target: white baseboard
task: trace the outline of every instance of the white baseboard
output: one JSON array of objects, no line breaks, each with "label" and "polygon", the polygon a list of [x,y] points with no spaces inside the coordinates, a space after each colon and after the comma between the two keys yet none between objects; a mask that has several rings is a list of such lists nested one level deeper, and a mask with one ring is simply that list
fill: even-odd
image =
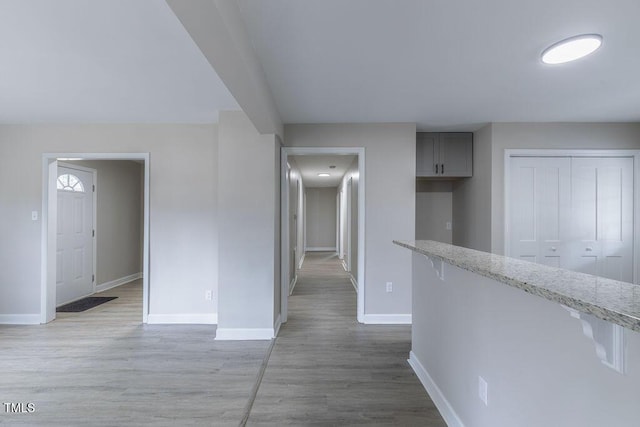
[{"label": "white baseboard", "polygon": [[304,250],[307,252],[337,252],[336,247],[308,247]]},{"label": "white baseboard", "polygon": [[408,362],[412,368],[439,411],[446,423],[450,427],[464,427],[464,425],[448,401],[419,360],[418,359],[412,350]]},{"label": "white baseboard", "polygon": [[141,272],[130,275],[107,282],[100,284],[96,286],[96,292],[103,292],[113,288],[133,281],[142,278],[142,272]]},{"label": "white baseboard", "polygon": [[147,321],[148,324],[217,324],[218,319],[217,313],[196,313],[174,314],[155,314],[149,313]]},{"label": "white baseboard", "polygon": [[292,295],[294,289],[296,284],[297,284],[297,275],[295,275],[289,286],[289,296]]},{"label": "white baseboard", "polygon": [[274,338],[274,328],[218,328],[216,331],[216,335],[215,340],[270,340]]},{"label": "white baseboard", "polygon": [[297,269],[301,269],[306,255],[306,253],[303,253],[298,264],[298,265]]},{"label": "white baseboard", "polygon": [[350,270],[348,270],[346,262],[345,262],[343,258],[341,261],[342,266],[344,270],[344,271],[348,272]]},{"label": "white baseboard", "polygon": [[41,314],[0,314],[0,324],[11,325],[33,325],[41,323]]},{"label": "white baseboard", "polygon": [[282,324],[281,318],[281,314],[278,314],[274,326],[274,337],[277,337],[278,334],[281,326]]},{"label": "white baseboard", "polygon": [[412,324],[412,314],[365,314],[364,316],[363,323],[368,324]]}]

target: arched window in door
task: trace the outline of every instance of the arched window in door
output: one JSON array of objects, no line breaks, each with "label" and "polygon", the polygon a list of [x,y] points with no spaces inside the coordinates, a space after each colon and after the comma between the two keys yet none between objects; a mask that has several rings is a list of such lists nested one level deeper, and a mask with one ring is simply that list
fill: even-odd
[{"label": "arched window in door", "polygon": [[57,182],[57,189],[59,190],[75,192],[85,192],[84,186],[80,179],[76,176],[72,174],[63,174],[58,177]]}]

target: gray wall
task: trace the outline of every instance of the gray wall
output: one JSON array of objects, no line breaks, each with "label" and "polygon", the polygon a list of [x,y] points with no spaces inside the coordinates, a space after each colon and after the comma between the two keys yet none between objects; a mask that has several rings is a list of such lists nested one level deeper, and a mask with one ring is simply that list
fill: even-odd
[{"label": "gray wall", "polygon": [[[571,316],[561,305],[450,265],[445,265],[444,282],[437,278],[429,261],[422,254],[414,254],[414,304],[412,350],[465,426],[517,426],[521,427],[556,426],[637,426],[640,419],[640,408],[636,398],[640,381],[640,334],[626,329],[627,373],[623,375],[603,365],[597,356],[594,342],[584,335],[581,322]],[[488,382],[488,407],[478,398],[478,375]]]},{"label": "gray wall", "polygon": [[307,237],[305,250],[336,250],[336,213],[337,209],[336,200],[336,188],[312,188],[306,187],[306,194],[307,203],[306,212],[306,235]]},{"label": "gray wall", "polygon": [[504,253],[504,161],[505,149],[640,149],[640,124],[636,123],[493,123],[474,133],[474,178],[459,181],[454,188],[453,200],[454,226],[453,242],[457,245],[500,254]]},{"label": "gray wall", "polygon": [[[415,146],[416,130],[414,124],[308,124],[285,126],[285,145],[296,147],[365,147],[365,183],[366,201],[365,248],[359,248],[366,252],[365,271],[365,314],[408,314],[411,310],[411,258],[409,253],[392,244],[393,239],[413,240],[415,235]],[[386,293],[384,284],[389,281],[394,283],[393,293]]]},{"label": "gray wall", "polygon": [[223,336],[221,332],[232,335],[241,330],[254,330],[265,333],[274,326],[276,299],[275,288],[280,286],[278,261],[276,248],[279,217],[279,170],[279,146],[274,135],[260,135],[243,112],[220,112],[219,123],[219,154],[220,162],[218,166],[219,188],[218,194],[219,246],[219,295],[221,303],[219,307],[218,337]]},{"label": "gray wall", "polygon": [[453,181],[448,181],[418,180],[416,183],[416,240],[432,240],[452,244],[452,229],[447,230],[446,225],[447,222],[453,223],[452,210],[452,191]]},{"label": "gray wall", "polygon": [[[217,178],[217,125],[193,125],[151,124],[144,125],[0,125],[0,155],[8,160],[0,170],[0,232],[3,237],[0,247],[0,314],[39,314],[40,310],[41,221],[31,221],[31,211],[42,211],[42,153],[71,152],[150,152],[150,254],[150,312],[157,314],[198,314],[208,319],[216,314],[217,300],[205,301],[205,291],[211,289],[217,294],[217,223],[216,218]],[[16,177],[20,177],[20,186],[15,185]]]},{"label": "gray wall", "polygon": [[144,165],[134,161],[100,160],[96,161],[72,161],[67,163],[80,165],[97,170],[97,202],[96,247],[97,251],[96,282],[98,287],[103,284],[142,272],[142,241],[141,237],[143,220],[143,182],[140,177],[143,173]]},{"label": "gray wall", "polygon": [[508,148],[515,148],[576,149],[640,149],[640,123],[495,123],[492,130],[492,176],[491,193],[492,239],[491,244],[492,252],[500,254],[504,253],[504,150]]},{"label": "gray wall", "polygon": [[492,125],[490,124],[474,132],[473,149],[473,177],[459,180],[454,183],[453,192],[453,220],[454,224],[452,238],[453,244],[487,252],[491,252],[491,189],[492,167]]}]

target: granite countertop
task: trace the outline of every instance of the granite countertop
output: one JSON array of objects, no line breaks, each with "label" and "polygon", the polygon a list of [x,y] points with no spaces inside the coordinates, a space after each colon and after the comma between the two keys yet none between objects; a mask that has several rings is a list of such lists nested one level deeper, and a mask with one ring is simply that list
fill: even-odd
[{"label": "granite countertop", "polygon": [[458,267],[492,279],[527,292],[636,331],[640,333],[640,285],[617,281],[581,273],[546,266],[503,256],[432,241],[393,241],[398,245]]}]

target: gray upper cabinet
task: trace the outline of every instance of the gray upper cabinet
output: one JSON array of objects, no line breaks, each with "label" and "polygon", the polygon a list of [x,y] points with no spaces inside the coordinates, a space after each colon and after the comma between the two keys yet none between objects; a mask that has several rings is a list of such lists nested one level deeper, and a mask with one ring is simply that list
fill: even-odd
[{"label": "gray upper cabinet", "polygon": [[416,160],[416,177],[440,177],[442,178],[467,177],[472,177],[472,156],[473,134],[469,132],[454,132],[450,133],[417,133]]}]

